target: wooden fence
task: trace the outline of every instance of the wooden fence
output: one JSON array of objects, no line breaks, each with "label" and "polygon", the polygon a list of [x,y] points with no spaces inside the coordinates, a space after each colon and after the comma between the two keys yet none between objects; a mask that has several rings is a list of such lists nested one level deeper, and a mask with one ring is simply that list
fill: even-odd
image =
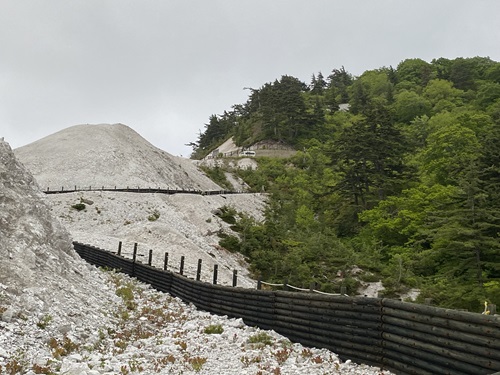
[{"label": "wooden fence", "polygon": [[246,324],[274,330],[290,339],[308,346],[326,348],[338,354],[342,360],[350,359],[356,362],[381,367],[397,374],[432,375],[440,374],[467,375],[492,374],[500,370],[500,317],[446,309],[388,299],[326,295],[312,293],[248,289],[216,285],[195,280],[179,274],[159,269],[105,250],[75,242],[74,248],[82,258],[95,265],[113,268],[150,284],[158,290],[168,293],[211,313],[242,318]]},{"label": "wooden fence", "polygon": [[82,187],[76,186],[67,188],[63,186],[59,189],[51,189],[48,187],[43,192],[46,194],[56,194],[78,192],[98,191],[119,192],[144,193],[174,194],[187,194],[210,195],[235,194],[241,194],[246,192],[241,191],[223,190],[209,190],[187,189],[176,189],[156,187],[140,188],[142,187],[127,187],[123,188],[111,187],[95,187],[90,186],[86,187]]}]

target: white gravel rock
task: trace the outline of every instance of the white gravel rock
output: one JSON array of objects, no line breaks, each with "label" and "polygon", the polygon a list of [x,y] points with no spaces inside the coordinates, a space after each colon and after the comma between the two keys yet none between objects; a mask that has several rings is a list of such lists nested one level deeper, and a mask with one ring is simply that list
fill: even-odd
[{"label": "white gravel rock", "polygon": [[[309,374],[350,374],[381,375],[390,373],[376,368],[341,362],[333,352],[324,349],[306,348],[299,344],[293,344],[273,331],[264,331],[244,325],[241,320],[208,314],[169,295],[155,291],[146,285],[119,273],[102,271],[90,266],[78,257],[72,249],[70,235],[53,216],[54,211],[44,201],[37,184],[21,164],[16,161],[8,144],[0,140],[0,259],[0,310],[2,318],[0,322],[0,373],[38,374],[43,373],[81,375],[154,374]],[[219,334],[207,334],[206,327],[220,325],[223,332]],[[92,222],[81,217],[66,213],[75,223]],[[254,343],[257,334],[265,334],[266,340]],[[131,213],[135,221],[141,216]],[[88,224],[80,226],[88,231]],[[95,197],[93,206],[100,202]]]}]

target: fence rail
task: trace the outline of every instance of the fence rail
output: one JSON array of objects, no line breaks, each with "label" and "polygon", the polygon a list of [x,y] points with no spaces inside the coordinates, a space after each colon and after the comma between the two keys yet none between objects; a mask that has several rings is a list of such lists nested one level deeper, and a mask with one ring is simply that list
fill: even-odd
[{"label": "fence rail", "polygon": [[241,194],[245,193],[244,191],[222,190],[210,190],[188,189],[176,189],[156,187],[157,188],[147,187],[149,188],[133,187],[118,188],[116,187],[103,187],[105,186],[97,187],[93,186],[83,187],[75,186],[70,188],[62,186],[60,189],[52,189],[48,186],[43,192],[46,194],[56,194],[78,192],[98,191],[117,192],[147,193],[172,194],[188,194],[211,195],[234,194]]},{"label": "fence rail", "polygon": [[380,367],[402,375],[434,375],[438,374],[469,375],[491,374],[500,371],[500,317],[402,302],[397,300],[297,292],[250,289],[217,285],[198,281],[176,273],[159,269],[132,259],[88,245],[74,242],[75,251],[83,258],[94,265],[114,268],[150,284],[158,290],[169,293],[204,310],[217,314],[242,318],[246,324],[274,330],[286,336],[291,340],[305,345],[330,349],[342,358]]}]

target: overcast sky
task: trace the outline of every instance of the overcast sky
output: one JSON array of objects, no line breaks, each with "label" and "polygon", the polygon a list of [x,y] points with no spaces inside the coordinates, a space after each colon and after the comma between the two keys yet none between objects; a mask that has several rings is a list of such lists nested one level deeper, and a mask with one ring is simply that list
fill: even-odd
[{"label": "overcast sky", "polygon": [[358,76],[365,70],[396,65],[405,58],[421,58],[429,62],[434,58],[487,56],[500,62],[500,0],[494,0],[157,0],[50,0],[44,1],[0,0],[0,134],[14,149],[76,124],[123,123],[131,127],[154,145],[174,155],[189,156],[192,150],[185,144],[196,140],[211,114],[217,114],[247,100],[249,92],[244,87],[257,88],[287,73],[309,83],[312,74],[321,71],[326,78],[333,68],[345,67],[348,72]]}]

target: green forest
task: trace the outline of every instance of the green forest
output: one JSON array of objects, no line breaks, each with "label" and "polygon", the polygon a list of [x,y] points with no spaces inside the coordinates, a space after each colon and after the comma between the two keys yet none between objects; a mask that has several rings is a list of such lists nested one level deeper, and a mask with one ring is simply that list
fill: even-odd
[{"label": "green forest", "polygon": [[[312,283],[325,292],[338,292],[342,286],[353,294],[361,281],[382,281],[385,289],[380,296],[396,298],[412,287],[422,290],[416,302],[432,301],[432,305],[481,312],[485,302],[500,304],[500,64],[486,57],[452,59],[440,58],[428,62],[417,58],[404,60],[395,67],[382,67],[354,76],[343,67],[333,70],[326,77],[320,72],[313,74],[309,82],[285,75],[256,89],[250,89],[247,103],[234,105],[222,114],[213,114],[193,146],[192,158],[198,159],[207,155],[232,136],[238,146],[247,147],[261,140],[273,140],[293,147],[297,151],[292,158],[257,158],[258,170],[234,170],[254,191],[270,193],[264,223],[258,223],[226,206],[222,216],[231,223],[236,235],[221,235],[221,246],[246,255],[255,276],[271,282],[286,282],[308,288]],[[208,173],[222,179],[221,166]]]}]

